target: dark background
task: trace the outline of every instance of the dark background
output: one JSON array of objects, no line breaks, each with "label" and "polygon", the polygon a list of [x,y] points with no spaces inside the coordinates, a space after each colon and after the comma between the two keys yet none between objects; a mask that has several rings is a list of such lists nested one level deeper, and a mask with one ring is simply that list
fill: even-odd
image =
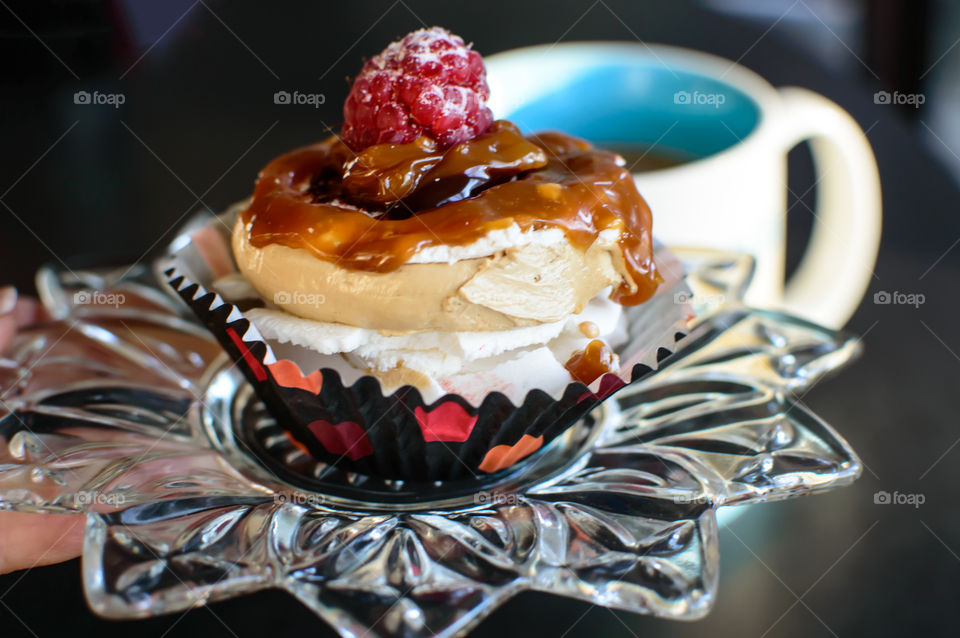
[{"label": "dark background", "polygon": [[[883,189],[885,232],[873,287],[848,327],[864,336],[865,355],[843,374],[814,388],[802,401],[845,434],[868,467],[855,486],[817,497],[755,507],[721,532],[721,582],[715,608],[706,620],[678,623],[620,613],[542,594],[521,594],[480,625],[474,636],[850,636],[957,635],[954,613],[960,590],[960,517],[954,514],[960,484],[957,406],[960,247],[957,179],[960,174],[960,12],[953,2],[844,1],[564,2],[187,2],[4,1],[0,3],[0,266],[3,280],[30,292],[33,272],[42,262],[94,257],[101,262],[138,259],[168,239],[180,218],[205,206],[217,210],[247,194],[259,167],[279,152],[322,137],[327,126],[337,126],[350,75],[391,40],[426,23],[447,26],[485,54],[529,44],[597,39],[653,41],[701,49],[741,62],[778,86],[799,84],[824,94],[848,110],[867,132],[878,159]],[[0,631],[4,636],[101,635],[229,636],[332,635],[331,631],[296,601],[282,593],[263,593],[172,616],[131,623],[99,621],[86,609],[80,589],[79,561],[0,577]],[[802,252],[815,195],[809,154],[801,147],[790,155],[790,193],[790,231],[790,262]],[[323,107],[273,105],[275,90],[321,92],[327,97]],[[880,89],[925,95],[921,109],[874,103],[874,93]],[[74,104],[73,94],[79,90],[124,94],[120,108]],[[874,305],[873,293],[882,291],[924,294],[921,307]],[[922,507],[873,504],[877,490],[925,495]]]}]

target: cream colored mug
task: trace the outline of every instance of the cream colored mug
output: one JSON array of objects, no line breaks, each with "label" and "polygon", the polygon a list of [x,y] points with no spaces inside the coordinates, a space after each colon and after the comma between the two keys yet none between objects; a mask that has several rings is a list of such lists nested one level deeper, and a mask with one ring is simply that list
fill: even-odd
[{"label": "cream colored mug", "polygon": [[[880,187],[876,164],[867,139],[852,118],[836,104],[802,87],[775,89],[761,77],[734,62],[700,52],[661,45],[610,43],[569,43],[523,48],[487,57],[493,115],[515,121],[524,131],[561,130],[619,150],[625,147],[670,157],[670,166],[635,173],[636,183],[654,213],[654,236],[669,245],[720,249],[747,253],[755,257],[757,270],[745,300],[753,305],[784,309],[830,327],[842,327],[858,306],[871,280],[879,245],[881,225]],[[816,170],[817,203],[811,239],[796,273],[785,282],[787,151],[805,140],[810,143]]]}]

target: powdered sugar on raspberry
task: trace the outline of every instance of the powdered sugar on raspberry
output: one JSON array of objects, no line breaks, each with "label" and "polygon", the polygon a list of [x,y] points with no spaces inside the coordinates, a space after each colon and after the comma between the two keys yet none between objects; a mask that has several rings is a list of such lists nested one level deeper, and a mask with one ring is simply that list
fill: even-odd
[{"label": "powdered sugar on raspberry", "polygon": [[420,135],[432,137],[442,149],[472,138],[486,130],[492,122],[492,114],[485,104],[489,94],[484,65],[480,56],[459,37],[440,27],[433,27],[416,31],[391,44],[380,54],[366,63],[353,85],[344,107],[343,139],[354,151],[379,143],[410,143]]}]

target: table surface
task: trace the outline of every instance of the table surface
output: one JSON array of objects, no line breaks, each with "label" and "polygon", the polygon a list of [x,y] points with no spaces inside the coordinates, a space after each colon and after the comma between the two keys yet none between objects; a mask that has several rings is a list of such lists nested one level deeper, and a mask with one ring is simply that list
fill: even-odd
[{"label": "table surface", "polygon": [[[877,82],[858,62],[847,75],[824,68],[800,51],[772,22],[748,24],[677,3],[576,2],[409,3],[398,1],[323,8],[319,3],[198,3],[152,47],[147,43],[122,56],[123,43],[111,35],[101,51],[76,50],[67,35],[52,33],[46,38],[57,57],[21,30],[18,62],[2,80],[2,137],[7,152],[0,158],[2,278],[28,291],[34,269],[50,260],[131,261],[163,244],[182,217],[199,208],[219,209],[248,193],[257,170],[269,157],[324,134],[326,124],[337,125],[349,75],[393,37],[428,23],[444,25],[474,42],[482,54],[556,40],[645,40],[703,49],[743,63],[777,86],[798,85],[818,91],[846,108],[867,132],[876,153],[883,185],[884,235],[874,283],[848,328],[863,335],[864,355],[845,372],[814,387],[802,401],[842,432],[864,459],[864,475],[854,486],[816,497],[754,507],[721,531],[721,581],[714,611],[700,622],[678,623],[617,612],[543,594],[521,594],[482,623],[472,635],[639,636],[775,636],[946,635],[960,582],[960,517],[951,514],[960,480],[956,380],[960,374],[960,336],[955,329],[960,297],[953,284],[960,274],[958,190],[896,108],[872,102]],[[82,598],[78,560],[63,564],[0,577],[0,626],[6,636],[72,634],[237,636],[332,635],[332,631],[290,596],[271,591],[176,615],[135,622],[106,622],[91,615]],[[810,223],[813,192],[790,198],[790,261],[797,261]],[[804,194],[814,182],[809,154],[801,148],[790,155],[790,191]],[[324,92],[327,102],[319,108],[274,106],[272,94],[280,89]],[[85,108],[72,103],[76,90],[124,93],[127,102],[119,108]],[[874,305],[873,294],[880,290],[924,294],[921,307]],[[924,494],[923,506],[874,504],[876,491]],[[157,5],[157,39],[192,4]]]}]

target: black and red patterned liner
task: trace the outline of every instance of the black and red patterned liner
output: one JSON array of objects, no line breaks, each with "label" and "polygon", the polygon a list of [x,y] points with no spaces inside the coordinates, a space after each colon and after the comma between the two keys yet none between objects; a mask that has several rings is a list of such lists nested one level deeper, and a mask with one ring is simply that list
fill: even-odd
[{"label": "black and red patterned liner", "polygon": [[[498,472],[541,449],[625,384],[649,376],[676,347],[676,341],[683,336],[685,312],[676,305],[677,292],[685,290],[681,280],[668,284],[647,304],[627,309],[629,325],[643,327],[640,335],[631,334],[627,344],[618,350],[624,364],[621,375],[606,374],[589,387],[579,382],[570,383],[558,397],[537,389],[529,392],[519,406],[500,392],[490,392],[477,407],[459,395],[448,394],[427,405],[417,388],[406,386],[385,397],[375,376],[364,376],[348,386],[332,368],[303,372],[294,361],[276,359],[271,347],[240,309],[206,288],[215,277],[216,268],[210,268],[210,228],[202,241],[191,241],[177,251],[166,274],[171,285],[234,360],[265,405],[296,446],[314,458],[349,471],[389,478],[424,481],[461,479]],[[662,325],[660,331],[649,331],[651,320]],[[657,316],[658,308],[677,317]]]}]

